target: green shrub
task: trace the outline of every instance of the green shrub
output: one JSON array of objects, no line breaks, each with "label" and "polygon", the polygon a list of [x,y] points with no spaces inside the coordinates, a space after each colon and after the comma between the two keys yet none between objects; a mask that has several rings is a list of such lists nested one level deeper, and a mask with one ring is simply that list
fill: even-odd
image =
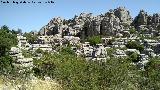
[{"label": "green shrub", "polygon": [[75,53],[71,48],[71,46],[67,46],[69,47],[61,47],[61,51],[59,51],[65,54],[68,54],[75,55]]},{"label": "green shrub", "polygon": [[39,53],[43,53],[43,50],[39,48],[34,52]]},{"label": "green shrub", "polygon": [[136,30],[133,28],[132,29],[131,28],[129,32],[131,33],[129,34],[136,34]]},{"label": "green shrub", "polygon": [[36,35],[31,34],[33,33],[24,33],[23,37],[24,35],[26,37],[28,42],[30,43],[34,43],[38,38],[38,36]]},{"label": "green shrub", "polygon": [[[118,88],[121,89],[129,89],[130,87],[129,85],[131,84],[136,87],[137,88],[139,88],[135,85],[134,85],[132,79],[136,77],[135,76],[131,77],[129,75],[130,72],[136,72],[135,69],[127,60],[123,59],[115,59],[107,60],[107,62],[99,62],[87,61],[83,58],[79,57],[76,57],[75,55],[63,53],[63,52],[58,53],[60,54],[50,54],[45,56],[40,60],[39,60],[34,63],[35,67],[34,72],[35,70],[35,75],[43,78],[43,76],[47,75],[54,79],[56,79],[61,85],[62,83],[63,88],[69,90],[95,90],[114,89]],[[122,83],[122,82],[126,82],[127,83]]]},{"label": "green shrub", "polygon": [[88,36],[87,41],[90,42],[91,45],[95,45],[101,43],[102,41],[100,36],[91,36],[93,37],[89,37]]},{"label": "green shrub", "polygon": [[7,26],[2,26],[0,30],[0,67],[1,65],[0,70],[1,74],[3,74],[8,73],[12,71],[12,59],[9,55],[9,51],[12,46],[16,46],[17,44],[17,39],[16,35],[11,32]]},{"label": "green shrub", "polygon": [[140,55],[136,53],[132,53],[129,55],[129,59],[133,62],[138,62],[140,60],[139,56]]},{"label": "green shrub", "polygon": [[131,41],[127,43],[126,47],[130,49],[136,49],[140,51],[141,53],[144,49],[144,46],[139,43],[140,42],[135,41]]},{"label": "green shrub", "polygon": [[27,58],[32,58],[33,54],[31,52],[26,50],[22,50],[22,55]]}]

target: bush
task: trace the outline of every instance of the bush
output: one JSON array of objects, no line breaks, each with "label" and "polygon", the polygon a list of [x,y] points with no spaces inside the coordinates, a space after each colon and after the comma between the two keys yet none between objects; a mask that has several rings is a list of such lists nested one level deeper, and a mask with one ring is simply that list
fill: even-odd
[{"label": "bush", "polygon": [[37,35],[33,35],[32,33],[24,33],[24,35],[27,39],[28,42],[33,44],[38,38]]},{"label": "bush", "polygon": [[16,35],[11,33],[11,32],[8,28],[7,26],[3,26],[0,30],[0,56],[2,56],[7,55],[5,54],[9,51],[7,50],[10,50],[11,47],[17,45],[17,40]]},{"label": "bush", "polygon": [[130,49],[136,49],[140,51],[141,53],[144,49],[144,46],[139,44],[139,43],[135,41],[131,41],[127,43],[126,47]]},{"label": "bush", "polygon": [[121,89],[130,89],[131,87],[129,86],[130,84],[138,88],[137,86],[132,83],[132,82],[136,82],[135,76],[131,77],[130,78],[129,73],[134,72],[138,73],[135,71],[135,67],[132,66],[127,60],[123,59],[115,59],[107,60],[107,62],[99,62],[87,61],[84,59],[80,57],[77,57],[71,54],[68,54],[60,52],[60,54],[52,54],[54,55],[48,54],[50,55],[45,56],[40,60],[37,61],[33,64],[36,66],[34,70],[36,75],[42,78],[46,75],[52,78],[57,80],[61,85],[62,83],[63,88],[69,90],[95,90],[114,89],[118,88]]},{"label": "bush", "polygon": [[115,49],[111,48],[109,48],[105,51],[107,51],[108,56],[113,57],[113,52],[114,54]]},{"label": "bush", "polygon": [[132,29],[131,28],[129,32],[131,33],[129,34],[136,34],[136,30],[133,28]]},{"label": "bush", "polygon": [[34,52],[39,53],[43,53],[43,50],[39,48]]},{"label": "bush", "polygon": [[136,53],[132,53],[129,55],[129,59],[133,62],[137,62],[141,59],[139,59],[139,55]]},{"label": "bush", "polygon": [[22,50],[22,55],[26,58],[32,58],[33,54],[29,51],[25,50]]},{"label": "bush", "polygon": [[145,70],[142,74],[142,75],[140,76],[145,78],[142,83],[141,81],[140,84],[142,87],[142,89],[146,89],[147,88],[149,90],[154,89],[155,90],[159,90],[160,88],[160,84],[159,86],[160,80],[160,60],[156,59],[152,59],[148,62],[150,63],[147,63],[146,67],[145,65]]},{"label": "bush", "polygon": [[61,47],[61,51],[59,52],[63,52],[61,53],[65,54],[75,55],[75,53],[72,49],[71,51],[71,46],[67,46],[69,47]]},{"label": "bush", "polygon": [[102,41],[100,36],[94,36],[92,37],[88,37],[87,41],[90,42],[91,45],[95,45],[101,43]]},{"label": "bush", "polygon": [[58,81],[63,87],[63,89],[70,90],[97,90],[116,89],[139,90],[143,90],[148,89],[146,90],[154,89],[158,90],[160,89],[159,85],[160,81],[160,62],[158,59],[154,59],[149,62],[145,68],[147,70],[143,71],[140,71],[137,67],[132,65],[130,60],[137,62],[138,58],[137,60],[138,55],[135,53],[131,53],[129,59],[131,60],[125,59],[119,59],[111,58],[110,60],[106,60],[106,62],[88,61],[87,62],[84,58],[78,57],[74,55],[67,53],[61,52],[58,54],[45,54],[41,59],[34,62],[35,67],[34,68],[34,74],[39,77],[43,78],[43,76],[48,76]]},{"label": "bush", "polygon": [[7,26],[2,26],[0,30],[0,64],[1,68],[0,69],[1,74],[5,74],[11,72],[12,70],[12,59],[9,55],[9,51],[11,47],[17,45],[17,39],[16,35],[11,32]]},{"label": "bush", "polygon": [[1,74],[7,74],[11,72],[13,67],[12,64],[13,61],[11,57],[7,55],[5,56],[1,56],[0,59],[0,67],[1,65],[0,70]]}]

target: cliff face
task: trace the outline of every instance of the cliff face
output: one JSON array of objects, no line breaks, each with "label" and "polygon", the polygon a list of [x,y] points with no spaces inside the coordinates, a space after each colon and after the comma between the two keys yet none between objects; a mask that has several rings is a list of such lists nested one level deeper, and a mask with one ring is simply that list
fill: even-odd
[{"label": "cliff face", "polygon": [[93,16],[92,13],[82,13],[78,16],[76,16],[72,19],[66,20],[59,17],[55,18],[52,19],[48,24],[41,28],[40,32],[39,30],[40,35],[51,35],[60,34],[61,36],[66,35],[70,35],[82,37],[94,36],[97,35],[112,36],[116,35],[116,34],[129,31],[131,28],[135,28],[137,30],[146,29],[150,31],[155,30],[157,30],[157,28],[160,24],[160,14],[157,14],[149,15],[143,10],[141,10],[137,16],[133,19],[131,16],[129,11],[124,7],[120,7],[118,8],[113,10],[109,10],[109,12],[97,16]]}]

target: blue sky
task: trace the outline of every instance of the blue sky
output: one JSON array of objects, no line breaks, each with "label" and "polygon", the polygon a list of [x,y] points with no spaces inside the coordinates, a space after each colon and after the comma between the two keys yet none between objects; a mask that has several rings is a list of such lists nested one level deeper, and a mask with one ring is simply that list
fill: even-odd
[{"label": "blue sky", "polygon": [[[12,4],[4,4],[0,3],[0,26],[5,25],[9,26],[11,30],[12,29],[16,29],[15,30],[19,28],[24,32],[28,31],[35,30],[39,31],[39,29],[48,23],[53,17],[57,17],[59,16],[65,19],[73,18],[75,16],[73,15],[78,15],[82,12],[93,13],[93,15],[98,15],[102,13],[102,14],[109,11],[109,9],[114,9],[120,6],[125,6],[130,12],[133,18],[134,17],[135,17],[141,9],[143,9],[149,13],[147,14],[160,13],[160,0],[51,0],[55,2],[54,4]],[[41,1],[43,2],[48,0],[25,0],[28,1]],[[13,0],[16,1],[25,1],[23,0]],[[12,0],[8,0],[9,1],[14,1]],[[6,0],[2,0],[2,1],[6,1]]]}]

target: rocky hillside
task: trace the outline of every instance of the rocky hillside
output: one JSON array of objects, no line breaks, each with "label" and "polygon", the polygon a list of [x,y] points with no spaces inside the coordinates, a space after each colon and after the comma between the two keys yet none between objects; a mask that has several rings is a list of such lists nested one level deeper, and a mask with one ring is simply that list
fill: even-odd
[{"label": "rocky hillside", "polygon": [[129,11],[124,7],[119,7],[116,9],[112,10],[112,9],[107,12],[107,13],[96,16],[94,16],[90,13],[82,13],[78,16],[76,16],[72,19],[67,20],[65,19],[59,18],[61,17],[54,18],[46,25],[44,27],[43,26],[39,32],[40,35],[53,35],[58,34],[63,36],[64,35],[69,35],[78,36],[82,38],[84,38],[90,36],[99,35],[108,36],[112,36],[116,35],[120,33],[123,35],[125,33],[130,33],[129,30],[134,28],[136,31],[145,30],[147,34],[148,33],[152,32],[155,35],[159,35],[160,23],[160,14],[156,13],[152,15],[148,15],[144,10],[140,10],[139,14],[134,18],[132,18]]}]

